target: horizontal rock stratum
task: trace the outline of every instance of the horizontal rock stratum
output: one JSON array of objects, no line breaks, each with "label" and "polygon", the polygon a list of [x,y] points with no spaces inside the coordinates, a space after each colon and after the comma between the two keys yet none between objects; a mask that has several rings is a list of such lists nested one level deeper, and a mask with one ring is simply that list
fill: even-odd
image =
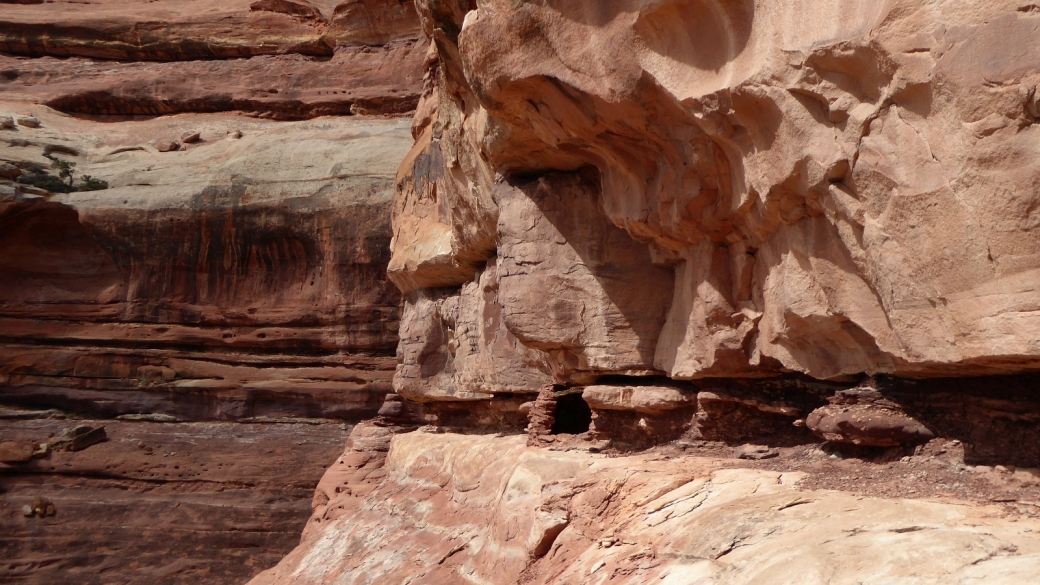
[{"label": "horizontal rock stratum", "polygon": [[[0,443],[8,447],[0,465],[0,581],[43,584],[124,583],[241,583],[274,563],[298,542],[314,488],[355,421],[376,414],[391,386],[402,296],[386,278],[395,169],[413,142],[408,122],[422,92],[425,43],[413,3],[386,0],[0,0]],[[39,450],[38,445],[83,425],[104,429],[106,440],[74,452]],[[56,511],[36,518],[31,508],[46,499]],[[58,161],[75,176],[59,179]]]},{"label": "horizontal rock stratum", "polygon": [[[23,169],[51,167],[46,155],[76,162],[83,173],[106,178],[109,189],[41,195],[24,185],[0,185],[1,270],[10,277],[0,283],[0,372],[6,404],[68,408],[95,415],[168,414],[187,420],[232,420],[261,416],[352,418],[374,415],[389,389],[400,297],[385,277],[393,164],[409,147],[408,121],[343,118],[283,123],[214,114],[186,114],[146,121],[101,123],[68,118],[36,106],[42,127],[0,134],[0,157]],[[20,112],[25,105],[0,102],[0,114]],[[197,133],[199,140],[180,146],[181,135]],[[157,145],[173,140],[178,149],[163,153]]]},{"label": "horizontal rock stratum", "polygon": [[[793,371],[823,380],[861,374],[956,376],[1017,373],[1040,367],[1040,190],[1040,93],[1040,11],[1025,2],[826,1],[628,1],[603,3],[418,1],[431,48],[427,69],[438,85],[424,95],[415,120],[416,146],[399,171],[390,277],[408,293],[405,327],[441,327],[444,344],[470,345],[472,322],[463,314],[428,320],[424,304],[454,294],[465,304],[471,283],[484,283],[484,314],[502,315],[494,325],[523,344],[524,362],[566,384],[604,375],[665,375],[674,379],[761,376]],[[435,343],[419,349],[408,343],[396,383],[399,392],[423,400],[482,391],[463,377],[466,366],[431,359]],[[509,369],[497,386],[513,387],[516,371]],[[476,344],[500,358],[505,345]],[[427,363],[420,375],[411,363]]]}]

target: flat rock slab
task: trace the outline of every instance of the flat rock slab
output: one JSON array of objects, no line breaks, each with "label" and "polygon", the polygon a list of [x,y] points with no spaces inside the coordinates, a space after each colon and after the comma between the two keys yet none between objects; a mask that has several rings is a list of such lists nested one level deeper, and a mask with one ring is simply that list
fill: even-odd
[{"label": "flat rock slab", "polygon": [[[275,568],[254,578],[252,585],[397,583],[411,579],[424,583],[476,582],[506,585],[524,583],[642,585],[646,584],[791,585],[881,582],[904,583],[977,583],[1017,585],[1034,581],[1040,570],[1040,520],[1024,516],[1008,517],[998,505],[957,501],[870,498],[839,491],[799,488],[804,473],[736,467],[753,463],[697,457],[664,458],[651,453],[622,457],[527,447],[523,436],[497,437],[416,432],[393,437],[382,473],[342,473],[323,481],[324,493],[334,495],[321,510],[324,520],[310,525],[308,538]],[[353,481],[369,495],[357,499]]]}]

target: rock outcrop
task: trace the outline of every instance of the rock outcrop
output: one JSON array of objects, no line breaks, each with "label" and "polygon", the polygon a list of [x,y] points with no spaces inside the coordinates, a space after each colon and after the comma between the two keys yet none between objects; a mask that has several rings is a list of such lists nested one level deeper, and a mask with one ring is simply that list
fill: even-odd
[{"label": "rock outcrop", "polygon": [[[67,1],[1,3],[0,14],[0,406],[0,442],[4,443],[0,490],[3,494],[0,536],[1,580],[31,583],[150,582],[239,583],[272,564],[298,542],[314,487],[347,435],[340,425],[376,415],[390,389],[402,296],[387,280],[394,171],[412,143],[407,124],[422,91],[425,45],[414,5],[396,0]],[[25,460],[24,450],[84,424],[107,429],[107,440],[73,452],[41,452]],[[36,497],[51,501],[57,513],[35,518]]]},{"label": "rock outcrop", "polygon": [[[1040,69],[1036,11],[1009,1],[968,9],[944,3],[638,1],[608,4],[500,1],[418,2],[431,48],[426,72],[431,79],[415,120],[416,147],[399,171],[391,277],[406,291],[460,287],[477,280],[488,260],[497,263],[503,323],[526,347],[540,351],[561,384],[604,375],[662,375],[681,380],[801,373],[821,380],[880,373],[901,376],[959,376],[1035,371],[1040,353],[1035,341],[1040,268],[1036,218],[1040,127],[1034,112]],[[433,394],[470,392],[463,386]]]},{"label": "rock outcrop", "polygon": [[[9,132],[0,155],[25,172],[52,165],[47,156],[78,162],[78,172],[107,178],[107,190],[38,195],[32,186],[8,182],[0,212],[3,281],[0,285],[2,401],[29,407],[58,407],[95,415],[166,414],[186,420],[232,420],[255,417],[357,418],[374,415],[389,389],[399,310],[399,293],[385,280],[392,167],[408,148],[407,121],[342,118],[282,123],[212,115],[184,115],[141,121],[103,124],[67,118],[35,106],[42,128]],[[182,146],[176,141],[186,132],[200,133],[200,140]],[[155,146],[165,140],[179,144],[172,153]],[[0,111],[17,111],[18,104],[4,103]]]},{"label": "rock outcrop", "polygon": [[1037,329],[1040,324],[1040,88],[1040,9],[1022,2],[822,1],[627,0],[618,2],[415,0],[428,46],[423,92],[411,128],[416,143],[398,170],[389,276],[405,295],[392,411],[412,417],[393,437],[379,420],[359,433],[322,483],[304,541],[292,554],[252,583],[693,583],[1026,582],[1039,571],[1035,472],[1040,463]]},{"label": "rock outcrop", "polygon": [[[393,437],[380,469],[352,470],[376,458],[357,449],[349,450],[337,464],[349,473],[327,474],[323,493],[335,494],[319,510],[302,544],[274,568],[253,579],[252,585],[410,582],[432,583],[675,584],[781,584],[887,582],[1020,584],[1032,581],[1040,568],[1040,543],[1033,533],[1040,528],[1035,502],[1015,512],[995,504],[925,501],[809,489],[802,485],[814,472],[755,468],[735,459],[653,454],[612,457],[576,451],[551,451],[526,447],[523,438],[433,434],[420,431]],[[1036,489],[1035,477],[1026,474],[1021,485],[1027,492]],[[844,468],[840,473],[864,473],[863,468]],[[904,479],[902,496],[913,488]],[[893,470],[909,463],[888,463]]]}]

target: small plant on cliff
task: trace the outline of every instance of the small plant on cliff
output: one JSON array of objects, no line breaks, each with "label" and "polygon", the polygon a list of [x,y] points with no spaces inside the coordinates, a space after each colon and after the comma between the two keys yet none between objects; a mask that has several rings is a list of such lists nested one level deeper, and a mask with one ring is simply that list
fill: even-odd
[{"label": "small plant on cliff", "polygon": [[79,187],[76,189],[79,191],[95,191],[108,189],[109,186],[107,181],[95,178],[90,175],[83,175],[80,181]]},{"label": "small plant on cliff", "polygon": [[52,168],[57,170],[59,178],[63,181],[67,181],[67,190],[64,192],[70,192],[74,190],[73,184],[75,173],[75,168],[77,163],[54,157],[48,154],[43,155],[52,161]]},{"label": "small plant on cliff", "polygon": [[57,171],[56,177],[43,168],[39,167],[30,168],[27,173],[23,173],[17,180],[19,183],[28,184],[55,193],[67,193],[77,191],[95,191],[108,189],[109,185],[107,181],[88,175],[83,175],[76,185],[75,178],[75,171],[76,163],[45,154],[44,156],[52,161],[51,167]]},{"label": "small plant on cliff", "polygon": [[52,175],[42,168],[35,167],[29,169],[29,172],[22,174],[18,179],[18,183],[28,184],[38,188],[53,192],[67,192],[67,187],[61,178]]}]

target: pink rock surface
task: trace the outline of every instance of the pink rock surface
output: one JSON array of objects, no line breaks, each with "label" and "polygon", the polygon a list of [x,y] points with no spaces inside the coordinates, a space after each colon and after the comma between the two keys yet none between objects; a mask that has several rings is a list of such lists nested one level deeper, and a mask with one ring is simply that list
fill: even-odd
[{"label": "pink rock surface", "polygon": [[349,449],[322,481],[322,494],[337,494],[321,500],[302,543],[276,567],[257,576],[251,584],[350,584],[390,582],[522,584],[683,584],[712,582],[721,585],[761,583],[790,584],[856,582],[865,578],[895,581],[1025,583],[1040,569],[1040,544],[1031,532],[1040,528],[1036,518],[1000,516],[993,504],[867,497],[833,490],[812,490],[797,486],[805,473],[750,468],[733,458],[729,469],[719,469],[724,460],[696,457],[661,457],[650,454],[618,457],[526,447],[524,438],[417,433],[395,435],[389,443],[381,474],[364,467],[376,458],[356,448]]},{"label": "pink rock surface", "polygon": [[[517,3],[496,0],[474,6],[467,2],[418,2],[430,46],[425,93],[414,120],[416,146],[399,171],[390,277],[406,291],[430,287],[459,287],[474,280],[486,260],[497,256],[505,326],[522,342],[535,349],[566,348],[575,367],[599,374],[640,371],[684,379],[801,373],[824,380],[877,372],[905,376],[960,376],[1035,371],[1040,353],[1029,332],[1036,329],[1040,268],[1036,234],[1037,136],[1037,12],[1008,2],[970,8],[909,0],[869,6],[854,2],[635,2],[580,6],[563,2]],[[616,274],[595,278],[637,298],[641,307],[626,321],[605,316],[628,309],[620,297],[603,306],[584,284],[567,289],[590,304],[553,311],[571,295],[544,278],[514,279],[509,255],[523,249],[524,271],[563,280],[580,278],[566,254],[533,254],[539,247],[581,248],[585,234],[564,232],[567,222],[585,227],[605,223],[625,231],[626,243],[598,240],[604,262],[616,262]],[[521,213],[493,194],[521,191],[538,175],[546,201],[560,197],[563,213],[536,205]],[[588,206],[559,173],[588,181]],[[645,248],[642,259],[627,251]]]}]

